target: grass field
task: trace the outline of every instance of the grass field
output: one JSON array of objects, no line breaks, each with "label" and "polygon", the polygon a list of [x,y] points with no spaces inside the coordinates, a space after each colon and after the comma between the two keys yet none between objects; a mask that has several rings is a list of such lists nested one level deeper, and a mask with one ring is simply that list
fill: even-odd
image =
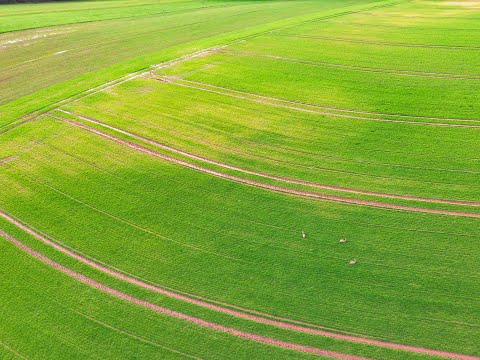
[{"label": "grass field", "polygon": [[0,311],[0,359],[155,359],[174,358],[219,359],[480,359],[480,155],[480,61],[480,3],[472,1],[257,1],[209,0],[177,1],[112,0],[9,5],[0,7]]}]

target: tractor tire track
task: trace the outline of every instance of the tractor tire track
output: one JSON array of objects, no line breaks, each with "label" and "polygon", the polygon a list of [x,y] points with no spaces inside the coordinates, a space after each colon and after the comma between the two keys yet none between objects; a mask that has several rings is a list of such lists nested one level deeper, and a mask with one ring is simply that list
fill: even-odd
[{"label": "tractor tire track", "polygon": [[[415,115],[378,113],[359,110],[345,109],[325,106],[298,101],[284,99],[266,96],[219,86],[194,81],[172,77],[154,77],[153,79],[159,81],[184,87],[231,97],[286,109],[322,115],[327,116],[362,120],[367,121],[375,121],[416,125],[469,128],[480,128],[480,125],[473,125],[450,123],[434,122],[437,121],[456,121],[476,123],[480,123],[480,120],[476,119],[446,118],[440,118]],[[423,121],[413,121],[376,117],[360,116],[357,114],[362,114],[375,116],[396,117],[418,119]],[[434,120],[428,122],[422,120]],[[336,111],[341,113],[331,112]],[[298,106],[305,106],[306,108]]]},{"label": "tractor tire track", "polygon": [[78,122],[64,118],[51,114],[52,117],[98,135],[126,146],[143,153],[195,170],[239,183],[248,185],[294,196],[304,198],[350,204],[362,206],[376,207],[393,210],[407,211],[445,215],[469,217],[474,218],[480,218],[480,214],[456,211],[442,210],[415,207],[411,206],[396,205],[374,201],[357,199],[312,192],[297,190],[259,182],[231,175],[213,170],[165,155],[140,145],[109,134]]},{"label": "tractor tire track", "polygon": [[290,34],[272,33],[272,35],[277,36],[291,37],[312,39],[316,39],[332,41],[339,42],[345,42],[361,44],[368,44],[382,46],[411,47],[409,48],[435,48],[455,50],[480,50],[480,46],[456,45],[427,44],[414,44],[410,43],[390,42],[386,42],[366,40],[344,38],[324,36],[305,35],[299,34]]},{"label": "tractor tire track", "polygon": [[[157,293],[189,303],[202,307],[221,312],[237,317],[258,322],[270,320],[262,318],[267,317],[305,325],[308,326],[307,330],[310,331],[310,327],[314,327],[342,332],[341,330],[281,317],[229,304],[216,301],[192,294],[170,290],[165,287],[145,281],[112,266],[73,249],[67,245],[58,241],[52,241],[44,235],[38,230],[16,219],[12,216],[0,210],[0,217],[19,228],[43,243],[66,255],[95,269],[121,280]],[[275,325],[281,327],[282,323],[273,322],[269,322],[268,325]],[[212,304],[211,302],[215,302],[224,306]],[[252,314],[262,315],[262,317],[251,315]],[[230,309],[235,308],[239,310]]]},{"label": "tractor tire track", "polygon": [[[335,328],[323,326],[298,320],[278,316],[251,309],[246,308],[182,291],[152,282],[147,279],[142,278],[92,257],[56,239],[53,239],[46,234],[30,225],[24,223],[10,215],[0,210],[0,217],[21,229],[38,240],[69,256],[98,270],[112,276],[135,285],[166,296],[221,312],[229,311],[228,314],[234,316],[245,319],[255,321],[266,318],[283,321],[295,324],[304,325],[308,328],[313,328],[332,331],[345,334],[356,335],[363,338],[364,334],[355,333]],[[259,317],[245,317],[252,314],[261,316]],[[217,304],[217,307],[210,307],[215,304]],[[235,312],[232,309],[240,310]]]},{"label": "tractor tire track", "polygon": [[[85,90],[66,98],[55,101],[32,112],[24,115],[18,119],[11,122],[8,122],[0,127],[6,129],[0,131],[0,135],[8,132],[26,123],[35,121],[41,116],[49,111],[54,110],[62,106],[76,102],[84,98],[106,90],[145,75],[151,71],[145,68],[132,72]],[[163,69],[194,58],[204,56],[218,51],[227,45],[217,46],[207,48],[184,55],[180,57],[149,66],[150,69]]]},{"label": "tractor tire track", "polygon": [[[433,120],[460,121],[464,121],[480,123],[480,119],[449,118],[433,117],[418,115],[399,114],[391,113],[382,113],[364,110],[350,109],[332,106],[326,106],[303,101],[272,97],[251,92],[234,89],[191,80],[173,77],[169,78],[167,77],[159,78],[166,82],[176,80],[191,84],[219,89],[231,92],[238,93],[280,102],[292,104],[335,111],[358,114],[363,114],[377,116],[409,118]],[[449,123],[444,125],[450,125]]]},{"label": "tractor tire track", "polygon": [[225,50],[220,52],[223,53],[239,56],[261,58],[286,62],[295,64],[329,68],[336,68],[354,71],[392,75],[416,77],[420,77],[440,79],[463,80],[471,80],[476,81],[480,80],[480,74],[460,74],[431,72],[427,72],[408,70],[400,70],[384,68],[371,67],[350,65],[325,62],[294,58],[284,57],[275,55],[229,50]]},{"label": "tractor tire track", "polygon": [[[341,24],[342,26],[361,27],[366,27],[388,28],[405,30],[406,29],[418,31],[419,30],[426,30],[422,27],[410,26],[402,26],[386,24],[379,24],[371,23],[373,24],[356,22],[334,21],[324,20],[323,21],[319,21],[319,23],[332,24]],[[458,32],[459,28],[445,27],[433,27],[429,30],[442,31],[451,31]],[[480,28],[468,28],[462,27],[461,31],[475,31],[475,32],[480,30]]]},{"label": "tractor tire track", "polygon": [[424,202],[448,204],[453,205],[480,206],[480,202],[439,199],[419,197],[407,195],[391,194],[377,192],[365,190],[360,190],[330,185],[315,183],[291,178],[276,176],[241,168],[216,161],[185,151],[161,143],[132,133],[112,126],[94,119],[63,110],[59,110],[62,112],[88,122],[93,123],[117,132],[145,142],[155,146],[193,159],[198,160],[221,167],[247,174],[283,182],[300,185],[319,188],[327,190],[339,191],[356,194],[364,195],[368,195],[386,198],[399,199]]},{"label": "tractor tire track", "polygon": [[[0,235],[12,244],[39,260],[85,284],[102,291],[108,294],[129,302],[168,316],[183,320],[205,327],[245,339],[261,343],[306,353],[344,360],[369,360],[367,358],[346,354],[288,342],[264,336],[246,332],[195,317],[162,307],[119,291],[107,286],[61,265],[53,261],[45,256],[25,245],[0,229]],[[470,360],[468,357],[464,359]]]},{"label": "tractor tire track", "polygon": [[[206,126],[206,130],[217,135],[226,136],[239,142],[255,146],[256,147],[261,146],[276,150],[280,149],[288,152],[302,154],[311,155],[317,158],[327,158],[342,162],[349,163],[375,165],[387,167],[398,167],[412,169],[419,169],[433,171],[479,174],[480,171],[463,169],[453,169],[419,166],[354,159],[344,157],[336,155],[308,151],[282,146],[273,145],[263,142],[256,141],[237,136],[230,131],[219,129],[214,129]],[[239,155],[243,155],[248,154],[253,157],[270,160],[274,162],[286,162],[235,149],[227,146],[223,146],[207,141],[202,137],[192,136],[190,132],[182,132],[175,128],[161,126],[157,124],[156,128],[183,138],[224,151],[226,150]],[[450,156],[443,154],[422,153],[405,151],[401,151],[373,148],[365,148],[364,151],[371,153],[378,153],[378,152],[411,156],[426,157],[431,158],[473,160],[480,160],[480,158],[467,158],[463,156]],[[102,108],[102,113],[108,114],[115,117],[119,117],[127,119],[141,125],[147,126],[149,121],[142,121],[145,119],[131,117],[124,113],[113,112]],[[284,134],[281,135],[287,139],[295,141],[306,139]],[[199,125],[182,118],[172,117],[170,119],[181,120],[191,126],[197,126]],[[313,165],[288,162],[290,164],[302,167],[303,166],[309,167]],[[342,134],[335,133],[333,134],[347,140],[347,137]],[[57,110],[68,114],[68,111],[59,108]],[[267,115],[272,113],[266,111]],[[409,180],[401,178],[400,180]]]},{"label": "tractor tire track", "polygon": [[[363,12],[362,15],[373,16],[378,17],[397,18],[418,19],[438,19],[438,14],[437,16],[411,15],[403,15],[396,13],[375,13]],[[466,20],[470,20],[477,21],[478,23],[479,18],[477,17],[470,17],[454,16],[450,16],[451,21],[453,18],[455,21],[462,20],[460,21]]]},{"label": "tractor tire track", "polygon": [[[190,303],[202,307],[217,311],[236,317],[293,331],[301,332],[336,339],[393,349],[429,355],[462,360],[480,360],[480,357],[437,350],[408,345],[392,343],[384,341],[332,332],[283,322],[245,313],[185,296],[144,282],[113,270],[75,253],[65,248],[37,233],[17,220],[0,210],[0,217],[11,223],[42,242],[52,247],[66,255],[77,260],[113,277],[163,295]],[[47,263],[57,265],[61,271],[64,269],[85,279],[85,277],[65,268],[26,246],[1,230],[0,235],[14,244]],[[357,357],[351,358],[337,357],[340,359],[357,359]],[[106,286],[94,282],[102,287]],[[117,291],[112,289],[118,293],[123,294]]]}]

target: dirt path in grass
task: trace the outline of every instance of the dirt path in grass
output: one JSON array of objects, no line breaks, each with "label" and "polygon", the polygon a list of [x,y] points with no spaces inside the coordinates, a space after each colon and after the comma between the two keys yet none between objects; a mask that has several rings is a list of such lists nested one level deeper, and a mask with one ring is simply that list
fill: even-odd
[{"label": "dirt path in grass", "polygon": [[[231,131],[219,129],[209,129],[214,135],[227,136],[231,139],[244,144],[248,144],[249,149],[253,147],[259,147],[271,149],[276,152],[280,150],[286,152],[311,156],[323,159],[330,159],[344,163],[355,164],[364,164],[391,168],[396,167],[410,169],[418,169],[432,171],[459,173],[480,174],[480,170],[455,169],[441,168],[429,166],[418,166],[394,163],[386,163],[382,162],[348,158],[332,154],[303,150],[286,146],[273,145],[260,141],[255,141],[233,134]],[[313,164],[303,164],[260,155],[255,152],[244,150],[240,150],[235,147],[216,144],[210,141],[203,136],[199,135],[194,136],[189,132],[181,131],[177,128],[162,126],[157,124],[156,129],[171,133],[199,144],[243,156],[248,156],[277,163],[291,165],[297,167],[305,167],[344,173],[405,181],[409,181],[420,182],[415,180],[409,179],[385,176],[376,176],[364,173],[352,172],[321,167]],[[365,148],[364,151],[375,154],[379,152],[404,156],[417,156],[421,158],[461,159],[471,161],[480,159],[479,157],[469,157],[444,155],[406,151],[390,150],[375,148]],[[129,116],[123,112],[121,116],[118,113],[102,109],[102,113],[132,121],[132,122],[145,125],[144,119]],[[303,140],[310,141],[310,138],[306,138],[284,134],[282,136],[292,141]],[[82,116],[59,108],[58,111],[80,118]],[[347,136],[336,133],[335,135],[348,140]],[[439,182],[432,181],[421,181],[422,185],[425,182],[435,184]],[[185,124],[192,125],[193,123],[187,120]],[[102,123],[95,119],[91,119],[98,122],[99,126]]]},{"label": "dirt path in grass", "polygon": [[284,177],[277,176],[249,170],[230,165],[216,161],[191,153],[166,145],[161,143],[112,126],[89,117],[84,116],[60,109],[60,111],[67,114],[83,120],[89,122],[93,123],[145,142],[155,146],[181,155],[232,170],[244,173],[287,183],[319,188],[329,190],[339,191],[363,195],[370,195],[379,197],[417,201],[424,202],[448,204],[455,205],[480,206],[480,202],[428,198],[406,195],[390,194],[364,190],[360,190],[330,185],[316,183],[300,180]]},{"label": "dirt path in grass", "polygon": [[408,206],[390,204],[374,201],[349,198],[319,193],[291,189],[242,178],[210,169],[165,155],[135,143],[117,137],[75,121],[51,114],[51,116],[59,120],[91,132],[141,152],[205,173],[237,182],[274,191],[288,194],[300,197],[359,205],[365,206],[378,207],[388,209],[420,212],[447,215],[480,218],[480,214],[463,212],[423,208]]},{"label": "dirt path in grass", "polygon": [[[387,348],[454,359],[467,360],[480,360],[480,357],[424,348],[415,346],[405,345],[367,338],[331,332],[266,318],[220,306],[189,297],[149,284],[106,267],[73,252],[44,237],[5,213],[0,211],[0,217],[15,225],[42,242],[52,247],[66,255],[113,277],[172,298],[178,299],[183,301],[240,318],[289,330],[312,334],[330,338],[377,346]],[[146,302],[107,287],[70,270],[52,261],[0,230],[0,235],[14,244],[36,257],[62,271],[88,284],[137,304],[145,306],[160,312],[191,321],[190,316],[186,315],[176,316],[176,312],[153,305],[146,306]],[[332,352],[271,339],[275,342],[268,342],[267,338],[252,334],[248,337],[237,334],[238,330],[227,328],[220,325],[213,324],[215,327],[204,325],[222,331],[253,340],[301,351],[342,359],[361,359],[360,357]],[[192,321],[199,324],[212,324],[203,320],[197,319],[202,322]],[[128,297],[119,296],[120,293]]]},{"label": "dirt path in grass", "polygon": [[480,218],[480,214],[456,211],[422,208],[417,207],[391,204],[368,200],[357,199],[293,189],[277,186],[239,177],[210,169],[165,155],[135,143],[117,137],[75,121],[50,114],[54,118],[91,132],[98,135],[126,146],[143,153],[208,174],[240,183],[294,196],[319,200],[344,203],[362,206],[377,207],[386,209],[417,212],[466,217]]},{"label": "dirt path in grass", "polygon": [[0,235],[9,242],[46,264],[92,287],[102,291],[108,294],[129,302],[172,317],[190,322],[198,325],[204,327],[230,334],[241,338],[288,349],[337,359],[348,360],[367,360],[367,358],[325,350],[313,347],[301,345],[242,331],[198,318],[159,306],[141,299],[131,296],[123,292],[116,290],[61,265],[32,249],[6,233],[0,229]]},{"label": "dirt path in grass", "polygon": [[[286,318],[273,315],[216,301],[192,294],[171,290],[165,287],[145,281],[125,272],[79,252],[74,249],[68,248],[62,243],[58,241],[53,241],[39,233],[39,231],[27,225],[4,212],[0,211],[0,217],[31,235],[40,241],[52,247],[58,251],[76,260],[92,267],[102,272],[119,279],[157,293],[202,307],[221,312],[237,317],[257,322],[262,322],[279,327],[284,327],[284,325],[293,326],[295,324],[306,325],[305,331],[309,332],[315,330],[328,330],[345,333],[354,334],[341,330]],[[301,331],[304,327],[301,326],[296,330]],[[282,320],[288,322],[283,324]]]},{"label": "dirt path in grass", "polygon": [[[318,105],[305,102],[272,97],[209,84],[185,79],[177,77],[154,77],[155,80],[184,87],[208,92],[263,104],[282,108],[327,116],[362,120],[409,124],[410,125],[419,125],[449,127],[474,128],[480,128],[480,125],[475,125],[451,123],[443,123],[438,121],[453,121],[466,122],[476,124],[480,124],[480,119],[444,118],[430,117],[417,115],[395,114],[378,113],[366,111],[340,108]],[[409,118],[423,120],[417,121],[399,120]],[[384,116],[385,118],[377,117]],[[376,117],[369,117],[370,115]]]},{"label": "dirt path in grass", "polygon": [[17,157],[15,156],[11,156],[9,157],[5,157],[7,158],[0,159],[0,166],[1,166],[8,163],[9,162],[15,159]]}]

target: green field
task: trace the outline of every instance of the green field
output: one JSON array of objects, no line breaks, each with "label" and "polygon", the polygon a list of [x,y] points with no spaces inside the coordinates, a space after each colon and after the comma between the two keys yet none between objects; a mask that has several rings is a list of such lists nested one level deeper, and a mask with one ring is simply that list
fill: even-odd
[{"label": "green field", "polygon": [[186,1],[113,0],[0,5],[0,359],[298,359],[480,359],[480,101],[480,3],[475,1],[261,0],[196,0]]}]

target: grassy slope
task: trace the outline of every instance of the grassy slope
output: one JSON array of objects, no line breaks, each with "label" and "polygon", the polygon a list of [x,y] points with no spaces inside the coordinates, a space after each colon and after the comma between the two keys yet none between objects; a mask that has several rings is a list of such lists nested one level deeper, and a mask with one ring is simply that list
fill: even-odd
[{"label": "grassy slope", "polygon": [[[478,270],[478,255],[474,240],[479,237],[477,220],[380,210],[297,199],[221,180],[141,155],[54,120],[45,118],[3,134],[0,157],[17,156],[0,167],[0,206],[56,238],[106,262],[160,283],[227,302],[399,342],[478,354]],[[58,35],[55,42],[38,41],[24,61],[44,55],[42,71],[30,63],[4,94],[14,100],[1,107],[3,123],[106,80],[197,49],[339,11],[344,3],[239,3],[220,9],[213,7],[157,17],[142,17],[153,12],[201,6],[199,1],[150,4],[120,1],[118,11],[109,9],[110,2],[97,2],[98,11],[84,12],[84,3],[74,3],[79,12],[67,18],[61,12],[38,17],[43,25],[119,16],[142,15],[135,22],[143,27],[131,27],[128,19],[76,25],[78,33]],[[235,351],[236,357],[301,357],[298,353],[285,352],[186,326],[192,334],[178,339],[186,324],[152,314],[93,291],[39,264],[1,241],[2,265],[23,264],[18,270],[3,273],[1,310],[14,316],[2,327],[1,340],[27,354],[82,350],[84,356],[98,356],[91,349],[97,347],[103,358],[129,354],[164,357],[169,354],[112,332],[72,312],[72,308],[186,352],[208,357],[225,357]],[[227,144],[225,137],[214,133],[237,132],[256,141],[283,143],[287,113],[233,102],[157,84],[155,88],[166,93],[147,95],[141,92],[150,82],[140,80],[121,87],[125,100],[128,91],[152,103],[162,101],[160,109],[148,103],[148,119],[131,128],[151,127],[146,134],[158,137],[156,111],[164,113],[167,103],[169,116],[162,119],[162,126],[187,132],[197,129],[195,135]],[[301,67],[237,55],[213,55],[219,64],[192,74],[193,78],[291,97],[312,96],[307,86],[328,85],[328,71]],[[409,156],[379,154],[377,160],[399,161],[412,165],[424,165],[420,152],[434,152],[434,165],[477,170],[477,163],[468,158],[478,142],[471,132],[444,130],[438,133],[451,148],[460,139],[467,142],[447,161],[448,150],[435,142],[419,145],[424,139],[435,136],[437,129],[409,133],[405,128],[387,145],[393,150],[403,141],[409,141]],[[414,359],[419,357],[319,338],[315,339],[238,322],[206,311],[204,317],[297,342],[384,359]],[[362,124],[337,123],[324,118],[324,138],[342,140],[349,133],[353,145],[356,130],[363,134],[357,149],[345,149],[345,158],[370,158],[360,150],[374,146],[377,134],[398,129],[381,124],[373,128]],[[420,190],[425,194],[469,198],[475,197],[476,174],[454,177],[450,174],[411,172],[401,174],[417,180],[440,176],[445,185]],[[319,41],[292,39],[269,35],[238,44],[237,51],[260,51],[274,38],[272,52],[310,58]],[[455,51],[465,63],[449,62],[447,52],[411,51],[413,58],[396,64],[414,69],[416,63],[434,71],[476,71],[476,65],[464,51]],[[130,116],[142,115],[142,108],[128,104],[129,113],[120,121],[104,112],[127,114],[115,97],[95,96],[75,107],[130,128]],[[272,72],[296,70],[287,80],[277,75],[278,82],[307,84],[295,92],[267,86]],[[389,64],[400,52],[388,51],[385,56],[372,46],[359,46],[379,64]],[[396,16],[407,11],[425,11],[425,7],[409,4],[382,10],[380,18]],[[326,57],[344,53],[343,62],[352,63],[346,44],[326,47]],[[17,30],[29,22],[30,4],[18,18],[7,16]],[[176,29],[161,31],[157,20],[166,18],[169,26],[183,20],[188,34]],[[267,169],[271,164],[223,155],[225,160]],[[289,147],[317,151],[322,145],[321,136],[312,145],[292,140]],[[411,185],[377,182],[378,189],[418,190]],[[59,73],[63,55],[77,59],[84,60]],[[373,102],[372,92],[362,93],[366,105],[379,109],[384,105]],[[242,126],[225,118],[238,112],[249,122]],[[307,177],[319,175],[282,167],[275,170]],[[75,54],[49,55],[75,42]],[[180,108],[199,102],[190,120]],[[175,143],[196,150],[192,140],[180,136]],[[359,81],[361,75],[349,72],[337,81]],[[270,123],[259,125],[251,111],[267,116]],[[26,240],[25,234],[2,222],[0,226]],[[304,114],[295,130],[309,133]],[[36,305],[39,316],[25,318],[24,311]],[[142,298],[166,301],[128,286]],[[433,54],[443,54],[430,64],[417,60]],[[202,60],[177,67],[181,71],[197,68]],[[470,90],[476,91],[475,83],[457,89],[462,96]],[[113,354],[105,345],[113,339],[120,344]],[[93,70],[80,78],[53,87],[48,86]],[[346,265],[353,256],[361,260],[357,268]],[[306,228],[310,237],[300,243],[300,229]],[[104,39],[94,45],[82,33]],[[381,83],[380,77],[363,77],[370,84]],[[431,86],[430,82],[413,79],[414,86]],[[198,312],[184,305],[167,302],[172,307]],[[423,33],[412,31],[410,36],[423,42]],[[297,155],[294,161],[307,162],[316,159]],[[351,240],[344,246],[338,244],[338,238],[346,236]],[[227,106],[217,119],[214,106]],[[312,24],[288,30],[312,31]],[[8,58],[22,58],[24,52],[13,51]],[[385,172],[370,165],[365,173]],[[341,99],[343,105],[358,105],[350,99]],[[217,27],[194,23],[200,18]],[[121,30],[122,34],[107,34],[113,27]],[[349,94],[359,94],[362,89],[354,86]],[[43,246],[42,250],[54,257],[59,256]],[[38,341],[27,341],[34,330]],[[411,103],[407,95],[398,107]],[[352,167],[332,162],[332,168]],[[456,181],[456,187],[445,188],[449,181]],[[337,152],[325,145],[323,152]],[[418,104],[414,111],[424,109],[425,104]],[[143,29],[148,29],[149,39],[145,39]],[[22,90],[14,87],[24,80]],[[216,16],[228,12],[231,18]],[[462,110],[476,114],[476,108]],[[65,306],[59,314],[58,302]],[[158,41],[158,49],[149,48]],[[126,284],[113,283],[119,289]]]},{"label": "grassy slope", "polygon": [[[179,75],[189,79],[250,92],[342,108],[393,114],[399,114],[417,116],[429,116],[445,118],[474,119],[478,121],[479,105],[474,99],[480,88],[480,81],[466,81],[462,80],[412,77],[408,78],[398,75],[374,73],[366,74],[362,72],[340,69],[303,66],[293,63],[247,57],[228,56],[229,55],[212,55],[211,61],[219,65],[210,67],[202,67],[204,59],[196,60],[200,66],[192,62],[164,72],[168,74]],[[302,84],[301,88],[287,86],[293,82]],[[384,91],[384,85],[388,83],[389,91]],[[441,98],[443,106],[437,106]],[[461,98],[462,102],[457,101]]]},{"label": "grassy slope", "polygon": [[[477,220],[369,209],[296,199],[219,180],[136,154],[81,131],[46,120],[40,130],[28,125],[35,132],[45,132],[46,138],[31,150],[23,144],[20,157],[4,166],[2,179],[5,189],[12,189],[4,194],[2,206],[26,221],[82,251],[131,272],[161,283],[228,302],[358,332],[402,342],[461,351],[474,351],[473,340],[478,334],[474,327],[452,323],[478,323],[478,305],[473,299],[479,295],[475,270],[478,259],[472,239],[478,236]],[[152,235],[98,212],[105,211],[156,233]],[[307,241],[299,242],[299,231],[305,227],[311,235]],[[361,259],[361,266],[353,268],[346,263],[353,257]],[[338,240],[343,235],[352,240],[346,247],[339,247]],[[54,189],[74,197],[74,201]],[[435,296],[435,307],[431,307],[432,296]]]},{"label": "grassy slope", "polygon": [[198,1],[170,0],[155,1],[135,0],[129,0],[125,1],[104,1],[84,2],[48,3],[32,5],[33,4],[2,6],[0,13],[2,20],[0,28],[0,33],[5,32],[10,32],[28,29],[48,27],[86,22],[92,22],[125,18],[136,18],[136,17],[179,12],[194,9],[225,5],[226,1],[212,1],[202,2]]},{"label": "grassy slope", "polygon": [[118,127],[204,156],[247,168],[312,181],[367,190],[451,199],[478,200],[479,168],[475,153],[480,144],[476,132],[470,129],[404,125],[327,117],[278,108],[238,99],[149,80],[139,79],[119,86],[107,92],[99,93],[65,108],[75,113],[85,115]]},{"label": "grassy slope", "polygon": [[[10,46],[0,56],[1,61],[11,64],[2,74],[2,94],[0,101],[0,126],[3,126],[30,112],[37,111],[58,101],[132,72],[147,68],[153,64],[168,60],[195,51],[282,26],[350,9],[369,6],[369,2],[354,2],[323,3],[308,1],[299,3],[281,2],[251,2],[247,4],[240,2],[229,3],[227,7],[213,7],[177,13],[162,14],[134,19],[87,23],[53,28],[56,34],[30,42],[28,53]],[[5,41],[16,37],[28,38],[39,31],[35,30],[4,35]],[[11,62],[15,58],[23,59],[21,63],[12,66]],[[185,28],[177,28],[177,24],[184,24]],[[133,20],[141,26],[132,26]],[[150,32],[145,32],[142,28],[147,28]],[[64,53],[55,54],[66,50],[71,50]]]},{"label": "grassy slope", "polygon": [[[185,359],[190,355],[212,358],[226,358],[234,350],[239,358],[264,357],[268,354],[280,358],[291,358],[291,352],[273,347],[239,339],[146,310],[90,288],[47,266],[2,240],[0,247],[2,254],[2,267],[10,269],[1,273],[0,277],[2,281],[0,311],[3,319],[0,335],[3,342],[26,358],[57,359],[76,359],[97,358],[108,359],[131,358]],[[310,356],[297,355],[302,359]],[[140,341],[139,337],[148,341]]]}]

